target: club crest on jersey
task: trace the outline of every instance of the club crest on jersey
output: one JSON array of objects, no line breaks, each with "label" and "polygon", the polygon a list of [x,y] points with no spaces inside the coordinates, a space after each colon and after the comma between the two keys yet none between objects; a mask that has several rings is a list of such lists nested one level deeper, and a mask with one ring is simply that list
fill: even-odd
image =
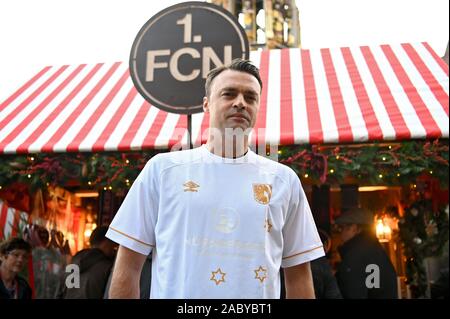
[{"label": "club crest on jersey", "polygon": [[255,184],[257,183],[253,184],[253,191],[255,200],[259,203],[265,205],[267,205],[270,201],[272,193],[272,186],[269,184]]},{"label": "club crest on jersey", "polygon": [[184,192],[198,192],[198,188],[201,186],[192,181],[188,181],[183,184],[184,188]]}]

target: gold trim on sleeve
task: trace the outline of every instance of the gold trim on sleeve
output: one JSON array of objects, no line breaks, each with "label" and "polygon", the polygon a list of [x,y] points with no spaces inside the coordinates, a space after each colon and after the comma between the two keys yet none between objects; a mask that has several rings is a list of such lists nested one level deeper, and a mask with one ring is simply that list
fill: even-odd
[{"label": "gold trim on sleeve", "polygon": [[149,244],[132,237],[110,226],[109,228],[114,231],[122,235],[139,243],[153,248],[155,247],[155,245]]},{"label": "gold trim on sleeve", "polygon": [[284,259],[285,259],[297,256],[303,254],[310,252],[314,250],[322,248],[324,246],[318,246],[318,247],[302,252],[289,256],[281,258]]}]

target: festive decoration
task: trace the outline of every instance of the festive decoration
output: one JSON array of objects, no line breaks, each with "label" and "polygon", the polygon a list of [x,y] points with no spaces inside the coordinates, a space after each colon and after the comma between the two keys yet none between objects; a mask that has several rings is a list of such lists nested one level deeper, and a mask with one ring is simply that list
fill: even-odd
[{"label": "festive decoration", "polygon": [[446,243],[449,238],[449,224],[448,215],[443,208],[435,212],[432,209],[432,201],[421,199],[405,209],[405,215],[399,220],[399,234],[403,247],[404,254],[406,258],[406,270],[407,282],[411,287],[413,297],[417,298],[425,295],[427,287],[427,280],[424,262],[426,257],[436,257],[441,256]]},{"label": "festive decoration", "polygon": [[316,183],[338,184],[344,182],[346,178],[353,178],[358,180],[359,184],[407,185],[425,173],[439,180],[442,186],[448,186],[449,170],[448,140],[442,141],[437,140],[433,142],[427,141],[409,141],[395,144],[371,145],[346,145],[333,147],[313,145],[283,147],[279,153],[280,162],[290,166],[301,176],[311,178]]},{"label": "festive decoration", "polygon": [[18,182],[29,185],[32,194],[38,189],[53,186],[58,186],[70,189],[73,187],[91,189],[118,191],[129,188],[132,183],[147,162],[156,152],[137,152],[135,153],[101,153],[87,154],[83,153],[71,154],[34,154],[31,156],[17,155],[13,156],[4,156],[0,158],[0,184],[4,188]]},{"label": "festive decoration", "polygon": [[[279,161],[293,168],[302,178],[306,178],[313,183],[328,184],[343,183],[347,177],[357,179],[359,184],[407,185],[415,181],[420,175],[427,174],[440,181],[441,185],[448,186],[449,171],[448,166],[448,140],[442,141],[437,140],[433,142],[425,141],[409,141],[395,144],[371,145],[363,145],[321,146],[317,145],[289,146],[281,147],[278,152]],[[122,192],[130,187],[144,165],[157,151],[150,152],[47,154],[17,155],[9,155],[0,157],[0,185],[3,190],[17,181],[29,186],[32,194],[37,189],[49,186],[58,186],[70,189],[72,187],[88,189],[107,190],[114,192]]]}]

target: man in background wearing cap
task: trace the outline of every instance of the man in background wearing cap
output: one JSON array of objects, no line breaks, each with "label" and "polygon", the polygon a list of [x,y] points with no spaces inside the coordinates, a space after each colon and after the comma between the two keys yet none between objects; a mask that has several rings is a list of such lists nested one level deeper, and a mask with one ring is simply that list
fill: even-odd
[{"label": "man in background wearing cap", "polygon": [[63,297],[65,299],[102,299],[103,297],[108,278],[112,267],[117,248],[117,244],[105,237],[108,227],[104,226],[99,226],[92,233],[89,240],[91,248],[85,249],[78,252],[72,259],[72,263],[78,265],[80,270],[80,287],[69,288],[65,286]]},{"label": "man in background wearing cap", "polygon": [[[367,210],[360,208],[352,208],[336,219],[336,224],[340,226],[343,244],[339,248],[339,252],[342,260],[338,267],[336,275],[340,290],[344,298],[349,299],[397,299],[397,278],[395,270],[388,256],[376,237],[374,231],[372,214]],[[376,269],[379,269],[378,275]],[[379,275],[379,279],[375,277]]]}]

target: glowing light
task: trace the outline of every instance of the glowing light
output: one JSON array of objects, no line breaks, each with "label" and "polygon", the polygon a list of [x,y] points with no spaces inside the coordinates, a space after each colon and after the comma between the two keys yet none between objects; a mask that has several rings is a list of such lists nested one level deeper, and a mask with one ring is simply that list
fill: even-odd
[{"label": "glowing light", "polygon": [[334,169],[330,169],[329,173],[330,172],[332,175],[334,173]]},{"label": "glowing light", "polygon": [[307,178],[310,176],[308,174],[304,174],[304,177]]},{"label": "glowing light", "polygon": [[378,176],[380,179],[384,177],[382,176],[384,175],[380,174]]},{"label": "glowing light", "polygon": [[385,224],[382,219],[378,219],[377,221],[376,228],[376,235],[379,241],[382,242],[387,242],[391,240],[392,235],[392,231],[390,226]]}]

